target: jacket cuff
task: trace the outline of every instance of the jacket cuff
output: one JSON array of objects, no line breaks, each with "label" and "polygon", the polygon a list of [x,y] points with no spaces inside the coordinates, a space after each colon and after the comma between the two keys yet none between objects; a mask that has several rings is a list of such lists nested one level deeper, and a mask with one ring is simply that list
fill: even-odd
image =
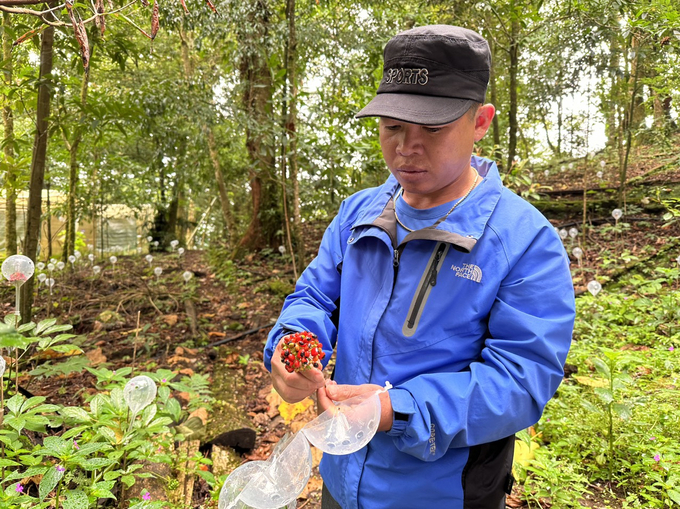
[{"label": "jacket cuff", "polygon": [[412,416],[416,411],[415,403],[410,393],[404,389],[391,389],[387,392],[389,393],[393,411],[393,421],[391,429],[386,432],[388,436],[397,437],[401,436],[405,431],[409,424]]},{"label": "jacket cuff", "polygon": [[271,372],[271,364],[273,356],[275,350],[282,338],[297,331],[290,329],[286,328],[282,328],[276,336],[271,337],[271,341],[268,340],[267,345],[264,350],[264,357],[263,361],[266,369]]}]

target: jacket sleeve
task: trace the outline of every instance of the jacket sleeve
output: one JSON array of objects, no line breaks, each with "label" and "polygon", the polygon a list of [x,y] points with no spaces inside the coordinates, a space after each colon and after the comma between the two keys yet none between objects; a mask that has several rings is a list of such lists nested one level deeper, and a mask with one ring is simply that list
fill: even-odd
[{"label": "jacket sleeve", "polygon": [[276,346],[281,338],[288,333],[300,331],[309,331],[315,333],[322,344],[326,356],[323,362],[324,367],[330,358],[337,339],[337,328],[331,317],[336,308],[340,291],[340,269],[343,253],[344,244],[342,239],[346,238],[349,227],[343,226],[342,217],[343,205],[340,211],[325,231],[318,254],[303,272],[296,284],[295,291],[286,297],[280,316],[268,336],[264,351],[264,363],[266,368],[271,371],[271,360]]},{"label": "jacket sleeve", "polygon": [[487,338],[478,361],[471,363],[468,369],[460,372],[425,374],[415,377],[389,391],[394,411],[409,415],[407,423],[391,431],[397,449],[426,461],[433,461],[444,455],[449,448],[474,446],[507,437],[537,422],[545,406],[557,389],[563,377],[563,367],[571,342],[575,310],[573,286],[564,247],[549,225],[540,230],[525,251],[509,262],[508,274],[501,282],[489,315]]}]

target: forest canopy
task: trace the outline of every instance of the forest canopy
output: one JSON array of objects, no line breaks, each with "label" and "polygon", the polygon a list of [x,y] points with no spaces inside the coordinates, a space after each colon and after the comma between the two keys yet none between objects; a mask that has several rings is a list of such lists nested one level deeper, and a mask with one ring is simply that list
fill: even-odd
[{"label": "forest canopy", "polygon": [[[499,110],[488,136],[477,147],[478,152],[497,161],[502,173],[523,174],[606,151],[624,170],[629,152],[637,140],[664,140],[676,126],[680,88],[680,6],[672,0],[487,1],[473,4],[432,1],[287,2],[192,1],[38,3],[33,0],[0,0],[3,17],[3,149],[0,160],[6,206],[5,246],[10,254],[18,244],[31,251],[31,242],[16,232],[16,194],[38,185],[64,198],[53,203],[49,214],[64,217],[64,232],[52,233],[64,259],[75,249],[81,221],[101,226],[107,205],[124,205],[140,217],[149,205],[155,211],[138,234],[154,236],[163,248],[174,237],[186,238],[198,227],[192,242],[226,243],[237,257],[253,250],[288,245],[294,252],[303,220],[329,217],[352,191],[381,183],[387,174],[377,144],[375,119],[356,120],[353,115],[372,97],[382,76],[382,46],[394,33],[419,25],[439,23],[458,24],[481,32],[491,44],[494,68],[486,98]],[[47,51],[51,52],[51,69],[46,68]]]}]

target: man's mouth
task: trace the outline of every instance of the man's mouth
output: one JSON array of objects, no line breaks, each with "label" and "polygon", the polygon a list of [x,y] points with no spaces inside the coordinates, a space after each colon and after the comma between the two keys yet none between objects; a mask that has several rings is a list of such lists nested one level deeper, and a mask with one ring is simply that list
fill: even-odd
[{"label": "man's mouth", "polygon": [[402,173],[412,174],[425,172],[426,171],[422,169],[417,167],[409,166],[404,166],[399,168],[396,170]]}]

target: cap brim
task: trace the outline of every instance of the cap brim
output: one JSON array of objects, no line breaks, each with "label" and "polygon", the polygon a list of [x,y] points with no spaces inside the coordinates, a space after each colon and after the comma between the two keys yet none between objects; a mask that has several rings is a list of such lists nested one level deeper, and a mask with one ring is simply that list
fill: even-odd
[{"label": "cap brim", "polygon": [[356,116],[356,118],[373,117],[371,116],[384,117],[421,125],[441,125],[451,123],[465,114],[473,104],[473,100],[399,93],[382,93],[375,96]]}]

